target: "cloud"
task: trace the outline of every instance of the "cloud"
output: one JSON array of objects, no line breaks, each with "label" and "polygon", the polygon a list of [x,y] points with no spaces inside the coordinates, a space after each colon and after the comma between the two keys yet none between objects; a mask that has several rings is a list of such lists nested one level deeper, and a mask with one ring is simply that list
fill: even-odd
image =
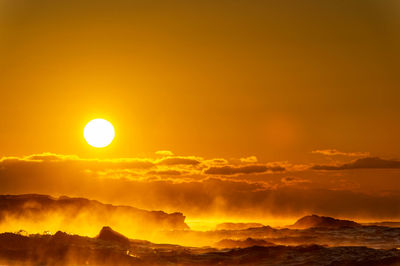
[{"label": "cloud", "polygon": [[289,186],[294,185],[296,185],[308,183],[312,182],[310,180],[302,179],[295,177],[283,177],[281,180],[282,184]]},{"label": "cloud", "polygon": [[212,165],[224,165],[229,163],[228,160],[221,158],[216,158],[209,160],[207,160],[203,161],[207,164]]},{"label": "cloud", "polygon": [[199,159],[184,157],[169,157],[159,161],[158,164],[165,165],[198,165],[200,164],[200,160]]},{"label": "cloud", "polygon": [[244,163],[254,163],[258,162],[258,160],[256,156],[250,156],[248,157],[240,158],[240,161]]},{"label": "cloud", "polygon": [[55,161],[72,160],[76,160],[80,159],[76,156],[72,155],[61,155],[50,153],[43,153],[41,154],[35,154],[24,157],[24,160],[33,161]]},{"label": "cloud", "polygon": [[395,169],[400,168],[400,161],[383,159],[376,157],[367,157],[369,158],[364,158],[356,160],[354,162],[346,164],[338,165],[339,166],[333,165],[316,165],[311,168],[311,169],[318,170],[336,170],[359,169]]},{"label": "cloud", "polygon": [[326,149],[322,150],[315,150],[311,152],[315,154],[320,154],[328,156],[335,156],[340,155],[340,156],[359,157],[364,157],[369,156],[369,152],[342,152],[335,149]]},{"label": "cloud", "polygon": [[10,162],[15,161],[29,161],[33,162],[54,161],[77,160],[80,160],[77,156],[73,155],[62,155],[51,153],[43,153],[39,154],[34,154],[22,157],[17,157],[13,156],[7,157],[1,157],[0,162],[6,161]]},{"label": "cloud", "polygon": [[[64,155],[49,153],[43,153],[20,157],[3,157],[0,161],[0,165],[14,165],[9,168],[16,172],[26,168],[32,169],[36,167],[49,168],[65,168],[67,172],[70,169],[78,169],[87,173],[100,176],[103,178],[125,178],[143,180],[153,180],[155,175],[163,178],[172,177],[176,180],[176,176],[181,176],[186,181],[190,178],[197,180],[206,178],[210,175],[227,175],[244,174],[249,175],[267,172],[275,172],[284,171],[286,168],[279,163],[255,164],[248,164],[244,163],[240,166],[229,164],[229,161],[223,158],[205,159],[193,156],[170,156],[158,159],[156,158],[128,158],[106,159],[89,159],[83,158],[73,155]],[[248,157],[243,161],[254,161],[255,157]]]},{"label": "cloud", "polygon": [[175,170],[157,170],[155,171],[151,171],[147,172],[147,174],[154,175],[172,175],[174,176],[183,174],[182,173],[182,172]]},{"label": "cloud", "polygon": [[44,153],[40,154],[35,154],[23,157],[4,157],[0,159],[1,163],[7,164],[26,163],[24,164],[46,162],[56,164],[66,164],[78,166],[84,166],[88,169],[109,169],[120,168],[145,169],[152,168],[155,164],[152,159],[144,158],[129,158],[107,159],[92,159],[80,158],[74,155],[63,155],[51,153]]},{"label": "cloud", "polygon": [[278,166],[267,167],[266,165],[249,165],[245,166],[235,167],[234,166],[212,167],[211,167],[204,172],[205,174],[218,175],[229,175],[242,174],[263,173],[269,171],[283,171],[286,169],[285,168]]},{"label": "cloud", "polygon": [[156,151],[155,154],[158,155],[166,156],[170,156],[174,155],[173,152],[172,152],[168,150],[158,150],[160,151]]}]

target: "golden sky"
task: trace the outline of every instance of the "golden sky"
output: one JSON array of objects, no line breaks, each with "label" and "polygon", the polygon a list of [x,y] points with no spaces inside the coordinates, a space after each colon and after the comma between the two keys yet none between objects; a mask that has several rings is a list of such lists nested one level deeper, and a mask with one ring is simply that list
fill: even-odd
[{"label": "golden sky", "polygon": [[[398,184],[400,149],[400,67],[400,5],[398,0],[300,1],[24,1],[0,0],[0,159],[1,193],[24,193],[73,194],[122,203],[131,203],[139,207],[186,211],[224,209],[228,215],[241,208],[254,212],[260,212],[272,204],[283,214],[323,210],[331,214],[350,215],[350,208],[346,211],[333,204],[326,208],[312,204],[312,200],[323,195],[326,203],[335,198],[352,199],[366,216],[400,217],[400,210],[386,209],[378,213],[380,203],[394,202],[400,197]],[[105,118],[115,126],[116,136],[112,144],[104,149],[89,147],[83,137],[83,127],[93,118]],[[153,195],[151,202],[143,195],[143,191]],[[300,195],[304,201],[295,201],[292,195]],[[134,197],[127,188],[139,193]],[[198,193],[191,203],[189,196]],[[367,214],[369,202],[374,206]],[[155,154],[159,150],[172,151]]]},{"label": "golden sky", "polygon": [[[316,149],[333,148],[349,151],[368,151],[377,155],[398,156],[400,127],[399,88],[399,6],[398,1],[300,1],[97,1],[2,1],[0,7],[0,66],[1,80],[0,152],[2,156],[50,152],[86,156],[124,157],[151,153],[160,149],[169,149],[181,154],[233,157],[256,155],[263,160],[312,160],[310,152]],[[113,145],[106,151],[97,152],[86,145],[82,137],[82,128],[91,118],[104,117],[115,125],[117,137]]]}]

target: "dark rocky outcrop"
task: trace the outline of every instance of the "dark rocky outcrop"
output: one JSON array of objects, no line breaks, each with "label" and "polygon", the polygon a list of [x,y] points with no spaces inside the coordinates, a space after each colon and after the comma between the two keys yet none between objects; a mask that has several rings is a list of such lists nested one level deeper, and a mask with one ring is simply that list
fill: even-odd
[{"label": "dark rocky outcrop", "polygon": [[[11,233],[0,234],[0,265],[60,265],[64,266],[77,265],[174,265],[190,266],[199,265],[239,265],[243,266],[264,265],[352,265],[400,265],[400,251],[396,249],[376,249],[360,246],[348,246],[330,247],[318,245],[308,245],[290,246],[282,245],[260,246],[264,240],[247,239],[240,243],[258,244],[243,248],[235,246],[231,249],[218,250],[210,248],[194,248],[179,246],[131,240],[127,243],[125,237],[108,227],[104,227],[97,238],[84,237],[58,232],[54,235],[30,235],[29,237]],[[125,244],[121,247],[121,241]]]},{"label": "dark rocky outcrop", "polygon": [[[16,221],[20,220],[26,223],[33,222],[39,226],[43,225],[43,230],[47,230],[46,225],[50,223],[52,217],[56,217],[61,224],[67,224],[75,223],[78,227],[83,226],[97,226],[99,228],[105,224],[116,226],[113,222],[118,221],[128,225],[132,228],[140,228],[142,231],[144,227],[147,231],[158,230],[189,229],[185,221],[185,216],[181,213],[166,213],[162,211],[149,211],[127,206],[117,206],[83,198],[76,198],[63,196],[58,198],[45,195],[28,194],[22,195],[0,195],[0,223],[4,222],[6,218],[10,221]],[[56,228],[60,231],[64,228]]]},{"label": "dark rocky outcrop", "polygon": [[109,242],[112,242],[123,245],[129,245],[130,242],[128,238],[121,234],[111,229],[111,227],[107,226],[106,226],[102,228],[97,238],[98,239]]},{"label": "dark rocky outcrop", "polygon": [[258,239],[250,238],[249,236],[249,238],[242,240],[224,239],[216,243],[214,246],[218,248],[230,248],[228,249],[237,248],[245,248],[255,246],[272,246],[275,244],[274,243],[266,241],[262,239]]},{"label": "dark rocky outcrop", "polygon": [[221,223],[216,226],[216,230],[241,230],[251,228],[255,228],[262,227],[265,225],[258,223]]},{"label": "dark rocky outcrop", "polygon": [[319,216],[314,214],[307,216],[303,217],[296,221],[296,223],[290,226],[289,227],[289,228],[296,229],[304,229],[316,227],[330,228],[347,227],[357,227],[362,225],[353,221],[336,219],[331,217]]}]

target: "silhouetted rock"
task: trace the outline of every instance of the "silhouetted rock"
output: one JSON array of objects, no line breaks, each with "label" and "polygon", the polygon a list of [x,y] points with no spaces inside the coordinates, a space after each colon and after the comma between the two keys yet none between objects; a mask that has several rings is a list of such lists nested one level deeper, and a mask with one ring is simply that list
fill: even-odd
[{"label": "silhouetted rock", "polygon": [[265,226],[259,223],[221,223],[216,225],[216,230],[241,230],[251,228],[256,228]]},{"label": "silhouetted rock", "polygon": [[52,239],[59,240],[64,240],[68,239],[69,235],[66,233],[61,231],[58,231],[53,235]]},{"label": "silhouetted rock", "polygon": [[254,246],[272,246],[275,244],[274,243],[266,241],[262,239],[258,239],[250,238],[250,237],[244,240],[240,240],[224,239],[216,243],[214,246],[220,248],[244,248]]},{"label": "silhouetted rock", "polygon": [[129,245],[130,242],[128,238],[121,234],[111,229],[112,228],[108,226],[104,226],[101,230],[97,238],[98,239],[105,241],[112,242],[124,245]]},{"label": "silhouetted rock", "polygon": [[225,250],[218,250],[210,248],[195,248],[163,244],[156,244],[149,242],[139,242],[131,241],[130,245],[125,246],[108,244],[123,241],[120,235],[108,227],[104,227],[98,238],[92,238],[66,234],[58,231],[55,235],[31,235],[27,237],[12,233],[0,234],[0,265],[59,265],[63,266],[80,265],[134,265],[138,266],[161,265],[203,266],[214,265],[239,265],[243,266],[264,265],[342,265],[349,266],[374,265],[378,266],[399,265],[400,261],[400,251],[396,249],[374,249],[366,247],[354,246],[326,247],[319,245],[281,246],[259,246],[264,241],[255,239],[246,239],[242,243],[257,244],[244,248],[236,248]]},{"label": "silhouetted rock", "polygon": [[353,221],[336,219],[331,217],[327,217],[315,215],[309,215],[311,216],[307,216],[303,217],[296,221],[296,223],[290,226],[289,227],[289,228],[298,229],[303,229],[317,227],[331,228],[344,227],[356,227],[361,226],[361,225]]},{"label": "silhouetted rock", "polygon": [[[109,204],[104,204],[94,200],[90,200],[83,198],[73,198],[62,196],[58,198],[54,198],[46,195],[26,194],[22,195],[0,195],[0,224],[7,218],[8,223],[15,221],[17,225],[21,220],[25,223],[34,222],[37,227],[37,231],[44,230],[48,230],[48,224],[53,224],[53,217],[62,225],[75,226],[76,228],[87,227],[100,227],[106,224],[119,227],[124,226],[132,232],[142,233],[144,234],[156,230],[188,229],[189,228],[185,222],[185,216],[181,213],[176,212],[169,214],[162,211],[147,211],[128,206],[116,206]],[[68,230],[62,227],[55,230]],[[16,228],[17,231],[22,228]]]},{"label": "silhouetted rock", "polygon": [[384,221],[382,222],[378,222],[364,223],[361,225],[372,226],[376,226],[389,227],[400,228],[400,222],[388,221]]}]

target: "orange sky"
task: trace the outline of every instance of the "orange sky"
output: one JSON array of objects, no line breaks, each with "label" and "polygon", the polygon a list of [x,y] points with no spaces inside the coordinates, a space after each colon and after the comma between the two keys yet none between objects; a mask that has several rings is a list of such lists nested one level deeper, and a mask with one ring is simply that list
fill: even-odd
[{"label": "orange sky", "polygon": [[[395,1],[322,1],[284,1],[203,1],[196,3],[189,1],[35,1],[1,1],[0,42],[1,103],[0,108],[0,152],[2,156],[50,152],[91,157],[125,157],[150,154],[160,149],[169,149],[181,154],[194,154],[211,157],[237,157],[255,155],[264,160],[290,160],[300,162],[314,160],[311,150],[331,148],[347,151],[368,151],[375,155],[398,157],[400,125],[399,90],[399,4]],[[108,119],[116,126],[117,136],[112,146],[105,150],[98,151],[87,146],[82,138],[82,129],[87,121],[98,116]]]},{"label": "orange sky", "polygon": [[[379,212],[381,204],[390,204],[400,198],[400,187],[396,184],[400,173],[400,4],[396,1],[0,1],[0,193],[72,194],[110,202],[196,214],[196,209],[232,214],[239,208],[258,214],[270,206],[280,215],[317,211],[333,215],[351,216],[350,210],[354,208],[365,216],[400,217],[400,210],[385,209]],[[115,127],[116,137],[110,146],[102,149],[91,148],[83,138],[84,125],[93,118],[107,118]],[[334,199],[352,200],[359,208],[349,207],[349,210],[340,210],[340,204],[325,204],[325,208],[311,202],[319,197],[322,204]],[[139,167],[126,162],[147,162]],[[189,199],[195,190],[198,192],[193,202]],[[164,154],[155,154],[160,149],[172,152]],[[292,196],[301,196],[300,206]],[[135,197],[127,188],[133,188],[138,193]],[[101,159],[94,167],[92,160]],[[43,153],[52,153],[49,160]],[[150,202],[144,191],[153,197]],[[171,195],[181,195],[171,200]]]}]

